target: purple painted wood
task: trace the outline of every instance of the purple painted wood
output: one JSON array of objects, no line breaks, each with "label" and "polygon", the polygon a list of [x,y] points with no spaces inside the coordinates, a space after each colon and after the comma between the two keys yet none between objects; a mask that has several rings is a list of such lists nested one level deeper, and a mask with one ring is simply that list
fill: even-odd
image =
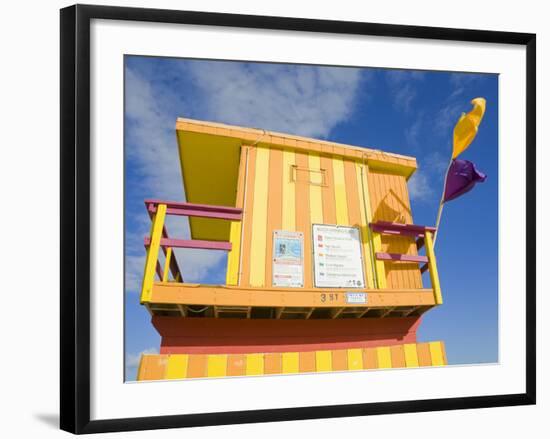
[{"label": "purple painted wood", "polygon": [[377,252],[375,255],[378,260],[387,260],[404,262],[427,263],[428,259],[426,256],[401,254]]},{"label": "purple painted wood", "polygon": [[157,261],[156,266],[156,270],[157,276],[158,276],[160,281],[162,281],[163,275],[163,271],[161,266],[159,262],[160,261]]},{"label": "purple painted wood", "polygon": [[[160,245],[163,246],[177,248],[187,248],[204,249],[221,250],[225,250],[229,251],[233,248],[231,242],[221,241],[191,240],[176,239],[166,238],[161,238]],[[150,237],[146,237],[144,240],[144,245],[149,247],[150,241]]]},{"label": "purple painted wood", "polygon": [[168,201],[158,200],[145,200],[146,207],[150,213],[155,213],[157,208],[158,204],[167,204],[167,215],[173,215],[211,218],[238,221],[242,219],[242,209],[233,207],[210,205]]},{"label": "purple painted wood", "polygon": [[389,234],[424,237],[425,231],[435,232],[437,228],[433,227],[410,224],[406,224],[378,221],[370,224],[372,230],[384,234]]}]

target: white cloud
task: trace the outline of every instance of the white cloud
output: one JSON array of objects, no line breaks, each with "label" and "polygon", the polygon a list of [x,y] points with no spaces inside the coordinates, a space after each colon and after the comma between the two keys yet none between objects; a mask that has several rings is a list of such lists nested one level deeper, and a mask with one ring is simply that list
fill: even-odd
[{"label": "white cloud", "polygon": [[424,79],[426,73],[418,71],[392,70],[386,71],[386,80],[392,94],[393,103],[394,107],[406,113],[410,112],[413,102],[417,95],[416,82]]},{"label": "white cloud", "polygon": [[[351,115],[361,76],[359,69],[272,65],[211,62],[186,62],[185,67],[168,69],[165,74],[167,81],[191,79],[194,90],[191,98],[185,95],[188,87],[180,93],[173,87],[162,86],[162,81],[153,83],[138,71],[126,67],[126,113],[129,123],[127,127],[127,158],[132,161],[133,172],[139,175],[139,179],[133,179],[131,184],[139,184],[139,190],[144,196],[173,200],[184,200],[175,132],[176,117],[199,114],[204,119],[325,138],[335,126]],[[132,232],[127,234],[126,281],[126,292],[138,292],[141,284],[145,255],[142,238],[148,234],[151,225],[144,206],[132,219]],[[208,275],[221,276],[214,271],[226,257],[222,252],[216,251],[182,249],[175,253],[185,281],[199,282]],[[167,228],[171,237],[185,238],[190,237],[188,221],[181,217],[167,217]]]},{"label": "white cloud", "polygon": [[418,169],[411,177],[408,182],[408,187],[410,198],[415,201],[428,201],[432,200],[435,194],[433,186],[430,184],[430,180],[427,174],[420,169]]},{"label": "white cloud", "polygon": [[200,62],[187,65],[185,70],[192,75],[194,83],[201,92],[205,111],[215,120],[231,124],[242,125],[315,137],[327,137],[332,129],[351,115],[361,77],[360,69],[346,68],[275,65],[257,64],[252,68],[249,64],[210,62]]}]

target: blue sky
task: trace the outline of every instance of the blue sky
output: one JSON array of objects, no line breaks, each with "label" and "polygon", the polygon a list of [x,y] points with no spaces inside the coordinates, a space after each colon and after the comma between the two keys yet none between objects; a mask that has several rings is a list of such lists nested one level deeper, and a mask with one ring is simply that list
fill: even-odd
[{"label": "blue sky", "polygon": [[[178,116],[273,130],[384,150],[416,157],[419,167],[409,183],[414,223],[434,225],[446,167],[452,149],[452,130],[461,113],[471,110],[470,99],[480,96],[487,99],[486,113],[473,145],[460,157],[472,161],[489,177],[469,193],[445,206],[436,248],[444,305],[425,314],[418,335],[420,341],[445,340],[449,364],[498,362],[498,75],[484,74],[230,62],[127,56],[125,60],[125,218],[126,291],[125,296],[126,379],[134,380],[140,354],[158,352],[160,338],[150,323],[149,313],[139,304],[139,290],[144,260],[143,237],[148,234],[150,224],[142,201],[147,198],[184,200],[174,126]],[[185,279],[191,282],[224,283],[225,255],[218,252],[199,250],[178,250],[176,254]],[[189,237],[188,225],[180,218],[167,224],[174,236]]]}]

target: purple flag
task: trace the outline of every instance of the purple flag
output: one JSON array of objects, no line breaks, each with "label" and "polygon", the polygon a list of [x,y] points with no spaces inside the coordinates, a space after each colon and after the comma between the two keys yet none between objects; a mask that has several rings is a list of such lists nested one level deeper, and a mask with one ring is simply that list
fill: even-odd
[{"label": "purple flag", "polygon": [[452,200],[466,193],[472,189],[476,183],[486,181],[486,175],[476,169],[475,165],[471,162],[467,160],[454,159],[447,173],[444,198],[444,202]]}]

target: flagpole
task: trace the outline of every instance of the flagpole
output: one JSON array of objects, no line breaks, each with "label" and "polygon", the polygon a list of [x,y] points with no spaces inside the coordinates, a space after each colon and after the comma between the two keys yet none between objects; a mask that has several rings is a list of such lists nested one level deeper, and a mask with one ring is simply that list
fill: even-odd
[{"label": "flagpole", "polygon": [[447,179],[448,173],[452,164],[453,160],[452,156],[447,167],[444,178],[444,184],[442,193],[439,205],[437,216],[435,227],[436,229],[434,233],[433,242],[433,247],[435,247],[438,232],[444,205],[444,200],[446,189]]}]

